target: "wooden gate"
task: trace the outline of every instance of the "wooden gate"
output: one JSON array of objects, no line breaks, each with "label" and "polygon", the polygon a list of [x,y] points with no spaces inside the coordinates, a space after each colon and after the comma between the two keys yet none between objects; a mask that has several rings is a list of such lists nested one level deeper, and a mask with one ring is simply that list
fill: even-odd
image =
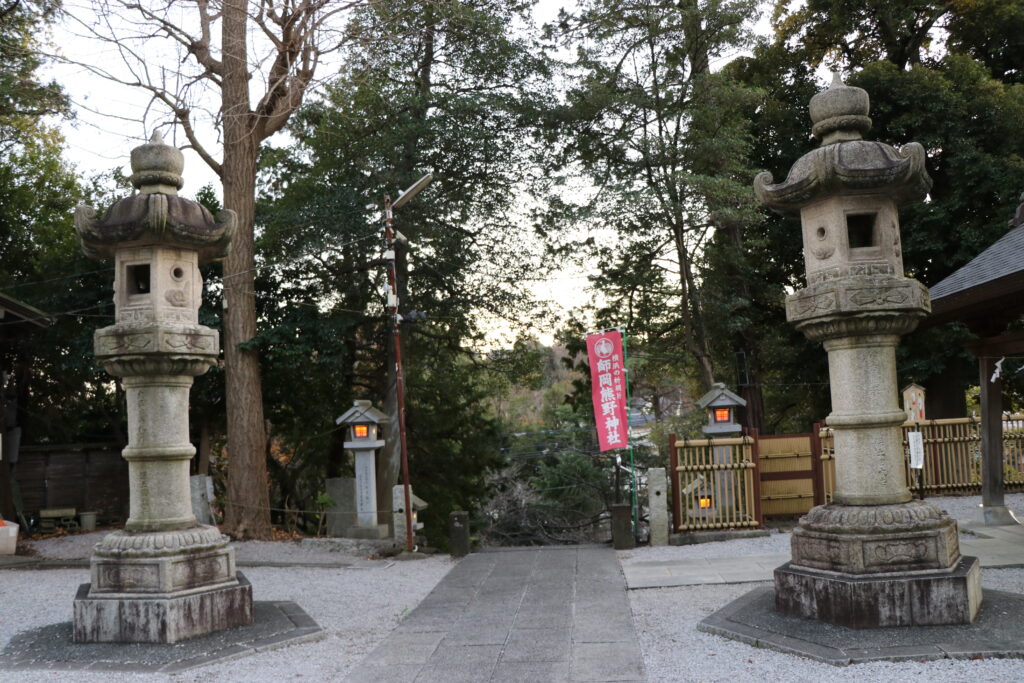
[{"label": "wooden gate", "polygon": [[759,435],[754,430],[751,435],[756,441],[756,456],[759,463],[760,481],[761,511],[765,517],[797,515],[805,514],[814,506],[825,502],[820,442],[818,424],[810,434]]}]

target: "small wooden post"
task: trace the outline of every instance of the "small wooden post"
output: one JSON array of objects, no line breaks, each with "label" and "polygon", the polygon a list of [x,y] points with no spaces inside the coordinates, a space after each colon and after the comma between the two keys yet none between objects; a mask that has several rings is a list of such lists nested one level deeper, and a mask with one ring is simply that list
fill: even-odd
[{"label": "small wooden post", "polygon": [[753,508],[754,516],[759,528],[763,528],[764,524],[762,509],[761,492],[762,494],[760,459],[758,438],[759,432],[755,427],[749,430],[748,434],[752,441],[751,448],[751,456],[753,464],[754,495]]},{"label": "small wooden post", "polygon": [[1005,506],[1003,471],[1002,416],[1002,376],[993,378],[996,368],[996,358],[981,354],[979,358],[980,378],[981,442],[982,464],[982,499],[983,511],[992,508]]},{"label": "small wooden post", "polygon": [[812,431],[810,436],[812,481],[814,500],[814,506],[825,504],[825,496],[824,477],[822,456],[823,454],[820,433],[822,425],[816,422],[812,427]]}]

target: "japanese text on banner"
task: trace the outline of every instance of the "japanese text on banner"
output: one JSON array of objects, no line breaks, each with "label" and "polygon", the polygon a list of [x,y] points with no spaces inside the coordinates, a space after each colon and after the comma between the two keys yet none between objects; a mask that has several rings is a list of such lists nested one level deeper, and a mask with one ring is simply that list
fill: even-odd
[{"label": "japanese text on banner", "polygon": [[587,340],[588,359],[591,371],[593,407],[601,451],[628,447],[628,421],[626,403],[626,381],[622,337],[618,330],[588,335]]}]

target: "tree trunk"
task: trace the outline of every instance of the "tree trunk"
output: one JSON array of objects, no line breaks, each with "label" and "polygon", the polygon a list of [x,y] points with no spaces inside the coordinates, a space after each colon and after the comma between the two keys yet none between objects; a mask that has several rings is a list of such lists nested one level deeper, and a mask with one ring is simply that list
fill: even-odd
[{"label": "tree trunk", "polygon": [[680,282],[682,293],[681,313],[683,314],[688,348],[696,363],[702,391],[709,391],[715,382],[713,362],[709,351],[701,313],[699,296],[692,272],[692,263],[685,242],[682,228],[676,227],[674,231],[675,243],[680,271]]},{"label": "tree trunk", "polygon": [[222,110],[224,122],[224,153],[222,177],[225,206],[237,212],[238,225],[231,252],[224,263],[224,338],[228,452],[227,503],[224,526],[226,532],[239,539],[270,538],[271,532],[260,367],[257,351],[239,348],[255,336],[256,324],[254,280],[254,217],[257,140],[255,135],[253,116],[250,110],[246,40],[247,32],[247,2],[243,0],[225,0],[223,7],[223,63]]}]

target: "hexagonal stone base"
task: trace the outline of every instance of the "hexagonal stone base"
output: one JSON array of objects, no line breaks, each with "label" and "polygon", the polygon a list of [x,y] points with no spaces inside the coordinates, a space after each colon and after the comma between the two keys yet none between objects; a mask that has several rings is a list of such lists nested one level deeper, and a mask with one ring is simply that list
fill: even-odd
[{"label": "hexagonal stone base", "polygon": [[17,679],[16,671],[59,671],[72,673],[50,675],[55,680],[79,680],[84,672],[110,671],[123,676],[126,672],[172,674],[290,645],[322,639],[324,633],[317,623],[296,604],[290,601],[255,601],[253,605],[254,619],[252,624],[224,630],[171,645],[159,643],[139,643],[128,646],[118,643],[76,643],[72,641],[73,624],[68,621],[48,625],[17,633],[10,640],[0,653],[0,669],[11,672],[10,678]]},{"label": "hexagonal stone base", "polygon": [[125,643],[173,643],[253,622],[252,589],[247,579],[240,573],[236,573],[238,585],[180,595],[160,596],[141,594],[131,597],[89,596],[90,584],[81,584],[73,606],[73,636],[76,643],[120,642]]},{"label": "hexagonal stone base", "polygon": [[921,627],[896,627],[873,629],[854,629],[780,613],[775,608],[775,596],[773,587],[759,587],[738,598],[700,622],[697,630],[746,643],[759,648],[766,648],[839,666],[874,661],[914,661],[1008,657],[1024,659],[1024,638],[1019,625],[1024,622],[1024,595],[986,589],[984,604],[973,624]]},{"label": "hexagonal stone base", "polygon": [[775,570],[776,609],[784,613],[853,628],[966,624],[973,622],[981,605],[980,564],[975,557],[963,557],[952,570],[932,572],[909,572],[854,574],[816,570],[787,563]]}]

